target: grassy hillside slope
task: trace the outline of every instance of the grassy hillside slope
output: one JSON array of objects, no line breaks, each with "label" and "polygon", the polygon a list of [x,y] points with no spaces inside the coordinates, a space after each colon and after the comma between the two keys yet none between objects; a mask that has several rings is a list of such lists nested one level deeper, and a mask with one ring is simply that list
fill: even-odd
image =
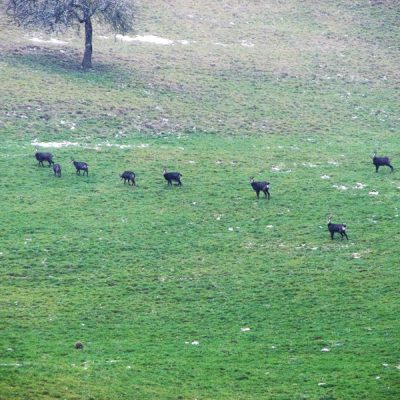
[{"label": "grassy hillside slope", "polygon": [[[79,68],[83,39],[70,31],[57,37],[63,44],[48,43],[49,37],[36,32],[22,32],[0,18],[0,141],[0,184],[2,188],[0,255],[0,399],[398,399],[400,394],[399,309],[399,177],[383,168],[376,174],[370,158],[372,151],[391,156],[395,169],[400,168],[399,134],[399,7],[394,1],[234,1],[146,1],[139,2],[136,35],[155,35],[175,42],[170,45],[115,40],[103,26],[95,29],[94,70],[84,74]],[[53,178],[51,169],[38,167],[33,155],[35,145],[52,152],[63,168],[62,179]],[[347,222],[350,241],[330,240],[326,225],[327,214],[333,214],[335,222]],[[248,176],[271,181],[271,200],[257,199],[249,184]],[[164,165],[183,174],[183,187],[168,188],[161,174]],[[138,188],[122,185],[118,175],[127,168],[137,172]],[[89,163],[89,177],[77,177],[69,161],[71,157]],[[73,349],[77,339],[84,343],[84,350]]]}]

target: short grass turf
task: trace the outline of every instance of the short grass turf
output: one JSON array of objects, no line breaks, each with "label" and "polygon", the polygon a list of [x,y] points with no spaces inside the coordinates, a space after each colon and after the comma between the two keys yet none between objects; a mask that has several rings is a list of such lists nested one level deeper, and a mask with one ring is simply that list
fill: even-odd
[{"label": "short grass turf", "polygon": [[[0,252],[0,399],[398,399],[400,395],[399,306],[399,210],[400,178],[384,167],[376,174],[370,158],[372,151],[391,156],[395,169],[400,167],[398,94],[398,6],[393,2],[292,1],[284,2],[173,2],[149,1],[139,9],[138,32],[194,41],[188,45],[159,47],[95,41],[95,70],[87,73],[78,70],[81,42],[71,34],[64,48],[29,42],[34,33],[21,32],[1,22],[0,185],[2,189]],[[49,143],[40,149],[54,153],[54,160],[62,165],[62,178],[54,177],[50,168],[38,167],[34,155],[35,143]],[[330,213],[336,222],[347,222],[349,240],[330,239],[325,220]],[[271,200],[255,199],[248,177],[271,181]],[[182,172],[183,187],[168,187],[161,174],[164,166]],[[138,187],[124,185],[118,175],[128,168],[136,172]],[[76,176],[70,158],[89,163],[89,177]],[[77,340],[84,344],[83,351],[73,348]],[[71,142],[55,149],[51,143]]]}]

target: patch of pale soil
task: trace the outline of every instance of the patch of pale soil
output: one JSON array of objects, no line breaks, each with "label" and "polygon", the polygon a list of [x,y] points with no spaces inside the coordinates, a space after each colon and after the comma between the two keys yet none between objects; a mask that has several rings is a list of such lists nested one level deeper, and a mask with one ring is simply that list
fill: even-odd
[{"label": "patch of pale soil", "polygon": [[35,140],[30,144],[33,146],[40,147],[55,148],[59,148],[71,146],[79,146],[80,144],[76,142],[63,141],[61,142],[39,142]]},{"label": "patch of pale soil", "polygon": [[155,44],[164,45],[171,45],[175,42],[172,40],[168,39],[157,36],[151,35],[140,36],[140,35],[133,37],[132,37],[125,35],[117,34],[115,39],[125,42],[139,42]]},{"label": "patch of pale soil", "polygon": [[103,147],[116,147],[121,149],[140,148],[146,148],[150,145],[145,143],[138,145],[122,144],[102,143],[94,145],[82,144],[75,142],[66,141],[56,142],[40,142],[35,139],[35,140],[31,142],[31,145],[36,147],[53,148],[58,148],[74,146],[82,146],[85,148],[90,149],[99,150]]},{"label": "patch of pale soil", "polygon": [[63,45],[67,44],[67,42],[54,38],[47,40],[35,37],[31,38],[29,40],[36,43],[51,44],[59,45]]},{"label": "patch of pale soil", "polygon": [[249,47],[251,48],[255,46],[255,44],[247,40],[242,40],[241,43],[242,46],[245,47]]},{"label": "patch of pale soil", "polygon": [[18,367],[22,366],[22,364],[16,363],[1,363],[0,366],[7,367]]},{"label": "patch of pale soil", "polygon": [[354,185],[356,186],[353,186],[353,189],[363,189],[368,185],[358,182]]},{"label": "patch of pale soil", "polygon": [[338,185],[334,184],[333,186],[332,184],[332,187],[337,188],[339,190],[340,190],[344,191],[348,189],[345,185]]}]

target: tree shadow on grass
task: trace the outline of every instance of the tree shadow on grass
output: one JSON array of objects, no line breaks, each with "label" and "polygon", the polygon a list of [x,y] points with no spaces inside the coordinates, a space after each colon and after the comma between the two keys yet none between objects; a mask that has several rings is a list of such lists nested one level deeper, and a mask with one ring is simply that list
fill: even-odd
[{"label": "tree shadow on grass", "polygon": [[41,72],[52,75],[57,75],[61,77],[65,77],[79,79],[83,79],[87,82],[93,81],[93,83],[100,84],[103,82],[114,83],[119,83],[124,80],[128,83],[132,80],[132,72],[125,69],[116,63],[112,63],[104,60],[105,56],[98,52],[93,56],[94,69],[84,70],[81,66],[82,54],[76,50],[71,48],[55,49],[34,45],[28,45],[12,49],[3,52],[2,58],[16,66],[20,65]]}]

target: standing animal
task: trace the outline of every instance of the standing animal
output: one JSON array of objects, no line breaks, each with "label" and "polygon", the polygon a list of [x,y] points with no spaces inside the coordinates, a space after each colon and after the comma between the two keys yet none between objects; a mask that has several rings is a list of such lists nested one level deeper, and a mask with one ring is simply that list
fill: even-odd
[{"label": "standing animal", "polygon": [[76,174],[80,174],[81,169],[83,171],[83,175],[85,175],[85,171],[87,176],[88,176],[88,164],[85,162],[78,162],[71,159],[71,163],[75,166],[76,170]]},{"label": "standing animal", "polygon": [[120,175],[121,181],[122,179],[124,180],[124,184],[127,182],[131,182],[132,185],[136,186],[135,179],[135,173],[131,171],[125,171]]},{"label": "standing animal", "polygon": [[183,175],[178,172],[167,172],[166,168],[165,170],[164,168],[163,175],[164,177],[167,181],[169,183],[167,184],[172,186],[172,181],[177,182],[178,187],[179,186],[182,186],[181,177]]},{"label": "standing animal", "polygon": [[376,153],[374,151],[373,156],[373,164],[375,165],[376,171],[377,173],[380,166],[388,166],[391,170],[392,173],[394,170],[393,166],[390,163],[390,159],[387,157],[376,157]]},{"label": "standing animal", "polygon": [[270,183],[265,181],[256,181],[255,182],[254,177],[250,177],[250,182],[253,189],[256,193],[258,199],[259,198],[259,194],[261,190],[265,195],[265,198],[268,198],[269,201],[270,197],[269,188]]},{"label": "standing animal", "polygon": [[58,177],[61,177],[61,165],[59,164],[54,164],[53,167],[54,175]]},{"label": "standing animal", "polygon": [[339,233],[341,236],[342,241],[344,237],[345,236],[348,241],[348,237],[346,233],[346,224],[334,224],[330,221],[332,221],[332,216],[329,216],[328,221],[328,229],[330,233],[332,241],[334,237],[334,233]]},{"label": "standing animal", "polygon": [[40,152],[36,151],[35,156],[38,162],[38,166],[40,166],[44,167],[43,162],[45,161],[49,162],[48,163],[49,168],[51,164],[55,164],[54,163],[52,159],[53,155],[51,153],[45,152]]}]

